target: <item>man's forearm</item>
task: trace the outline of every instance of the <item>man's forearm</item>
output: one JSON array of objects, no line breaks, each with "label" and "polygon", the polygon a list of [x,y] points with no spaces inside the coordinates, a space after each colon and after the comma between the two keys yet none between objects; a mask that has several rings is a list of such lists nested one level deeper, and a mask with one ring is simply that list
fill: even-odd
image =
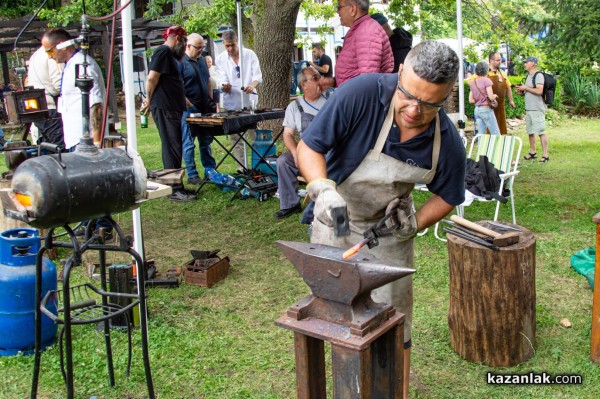
[{"label": "man's forearm", "polygon": [[454,206],[449,204],[438,195],[432,195],[425,203],[415,214],[416,217],[418,230],[422,230],[436,223],[448,214],[454,209]]},{"label": "man's forearm", "polygon": [[102,104],[98,103],[93,105],[90,110],[90,129],[94,144],[99,143],[101,140],[102,111]]},{"label": "man's forearm", "polygon": [[302,175],[309,183],[314,180],[321,178],[327,178],[327,172],[325,159],[324,155],[313,150],[309,147],[301,140],[297,148],[298,166]]}]

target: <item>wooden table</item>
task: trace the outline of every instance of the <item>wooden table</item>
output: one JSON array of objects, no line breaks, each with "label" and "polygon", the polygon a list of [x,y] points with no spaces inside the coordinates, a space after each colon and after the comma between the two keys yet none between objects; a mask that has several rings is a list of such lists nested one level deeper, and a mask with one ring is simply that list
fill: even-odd
[{"label": "wooden table", "polygon": [[600,259],[599,255],[600,251],[600,212],[592,218],[592,221],[596,223],[596,256],[595,260],[594,283],[592,318],[591,347],[591,360],[595,363],[600,363]]}]

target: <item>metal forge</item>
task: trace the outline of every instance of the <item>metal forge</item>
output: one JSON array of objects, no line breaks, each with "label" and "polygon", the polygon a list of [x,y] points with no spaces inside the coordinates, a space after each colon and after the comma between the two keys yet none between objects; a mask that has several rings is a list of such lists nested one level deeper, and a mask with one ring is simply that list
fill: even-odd
[{"label": "metal forge", "polygon": [[275,325],[294,331],[297,395],[298,399],[320,399],[326,397],[324,341],[332,344],[333,398],[378,399],[403,398],[403,361],[404,315],[397,312],[391,305],[372,302],[371,291],[390,282],[414,273],[414,270],[383,263],[370,254],[361,254],[349,260],[342,260],[343,249],[325,245],[295,242],[277,241],[277,245],[296,268],[313,293],[292,305],[285,315],[276,320]]}]

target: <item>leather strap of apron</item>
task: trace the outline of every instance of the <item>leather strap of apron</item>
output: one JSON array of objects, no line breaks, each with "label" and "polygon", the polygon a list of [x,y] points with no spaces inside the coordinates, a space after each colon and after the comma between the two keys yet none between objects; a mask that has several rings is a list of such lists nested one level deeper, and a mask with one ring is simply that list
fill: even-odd
[{"label": "leather strap of apron", "polygon": [[369,158],[374,161],[379,161],[379,159],[386,141],[393,123],[394,111],[394,105],[396,100],[396,96],[395,91],[382,127],[379,134],[375,145],[373,149],[370,153]]},{"label": "leather strap of apron", "polygon": [[[394,113],[394,106],[396,99],[396,95],[394,94],[384,122],[379,134],[375,145],[372,151],[370,151],[369,158],[374,161],[379,161],[379,159],[393,123]],[[436,171],[439,158],[439,153],[441,138],[439,112],[436,115],[436,120],[432,156],[432,171]]]}]

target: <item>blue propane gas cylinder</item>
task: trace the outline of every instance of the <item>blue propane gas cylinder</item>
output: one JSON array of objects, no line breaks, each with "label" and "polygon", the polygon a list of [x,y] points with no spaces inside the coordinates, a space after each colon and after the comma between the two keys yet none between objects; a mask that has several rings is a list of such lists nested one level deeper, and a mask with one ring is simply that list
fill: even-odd
[{"label": "blue propane gas cylinder", "polygon": [[[274,145],[271,146],[272,142],[272,130],[256,130],[256,138],[253,144],[254,149],[264,158],[269,157],[274,157],[276,154],[276,146]],[[258,165],[260,161],[260,157],[252,150],[252,169],[257,170],[257,164],[258,166],[258,170],[262,170],[266,172],[266,168],[271,174],[272,172],[269,167],[262,162]]]},{"label": "blue propane gas cylinder", "polygon": [[[32,354],[35,344],[35,302],[36,256],[40,246],[40,239],[36,229],[17,228],[0,232],[0,356],[11,356],[19,353]],[[56,290],[57,284],[57,274],[55,265],[47,258],[43,258],[42,265],[42,299],[49,290]],[[42,349],[53,344],[57,330],[57,326],[48,316],[42,315]],[[53,313],[58,314],[55,304],[54,308],[47,306]]]}]

